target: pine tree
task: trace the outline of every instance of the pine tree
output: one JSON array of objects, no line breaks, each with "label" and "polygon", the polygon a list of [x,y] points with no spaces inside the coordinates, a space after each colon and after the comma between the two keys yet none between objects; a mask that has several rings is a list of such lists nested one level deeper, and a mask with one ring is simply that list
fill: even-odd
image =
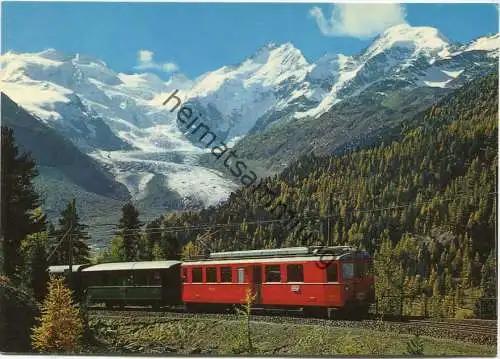
[{"label": "pine tree", "polygon": [[183,247],[181,255],[182,260],[189,259],[193,258],[193,257],[201,254],[201,250],[191,241],[190,241]]},{"label": "pine tree", "polygon": [[402,287],[403,271],[397,254],[394,249],[391,241],[388,236],[388,231],[385,231],[382,235],[380,249],[375,255],[374,262],[376,281],[376,295],[378,302],[379,309],[384,313],[394,313],[401,305],[400,298],[396,298],[395,295],[400,295]]},{"label": "pine tree", "polygon": [[166,259],[166,257],[162,250],[160,245],[159,244],[155,244],[152,250],[152,259],[155,260],[162,260]]},{"label": "pine tree", "polygon": [[140,231],[142,223],[139,219],[139,213],[132,203],[129,202],[122,207],[122,217],[120,218],[118,227],[119,231],[116,233],[123,238],[123,245],[125,252],[125,261],[132,261],[136,260],[137,256],[138,246],[141,234]]},{"label": "pine tree", "polygon": [[165,259],[179,259],[180,257],[180,246],[176,237],[173,235],[169,233],[165,233],[162,238],[161,243],[162,252],[165,257]]},{"label": "pine tree", "polygon": [[48,263],[48,255],[47,251],[48,241],[48,232],[39,232],[27,236],[27,237],[22,243],[22,251],[24,259],[24,275],[25,281],[36,299],[41,302],[44,298],[47,292],[47,284],[49,280]]},{"label": "pine tree", "polygon": [[153,248],[150,247],[146,233],[141,233],[141,234],[137,243],[137,260],[143,261],[147,261],[152,260],[152,254]]},{"label": "pine tree", "polygon": [[491,318],[496,315],[496,297],[497,293],[496,286],[497,279],[496,274],[496,262],[493,251],[491,251],[485,263],[482,267],[481,274],[481,286],[482,294],[480,298],[476,301],[474,311],[476,316]]},{"label": "pine tree", "polygon": [[496,271],[496,262],[495,257],[493,251],[491,251],[485,263],[482,267],[481,274],[481,287],[483,296],[488,297],[495,297],[497,292],[496,287],[497,280]]},{"label": "pine tree", "polygon": [[155,245],[159,244],[162,238],[161,223],[162,225],[162,217],[160,217],[147,224],[146,228],[146,232],[148,243],[148,245],[152,252]]},{"label": "pine tree", "polygon": [[43,229],[43,225],[34,221],[31,217],[31,212],[37,208],[39,203],[39,198],[34,188],[33,180],[37,175],[36,165],[30,154],[26,153],[20,154],[15,142],[14,134],[12,129],[2,126],[1,131],[1,168],[0,172],[1,180],[1,207],[0,236],[3,240],[3,270],[6,275],[11,277],[18,273],[22,266],[21,245],[22,240],[29,234],[37,232]]},{"label": "pine tree", "polygon": [[97,260],[98,263],[115,262],[122,262],[126,261],[125,256],[125,250],[123,246],[123,238],[120,236],[115,236],[111,241],[110,245],[101,253]]},{"label": "pine tree", "polygon": [[72,244],[73,264],[86,263],[89,261],[89,245],[90,237],[86,229],[88,226],[80,223],[80,220],[76,210],[74,201],[70,201],[66,207],[61,213],[61,217],[59,220],[59,227],[56,231],[56,234],[59,246],[55,250],[55,254],[51,259],[51,263],[56,264],[68,264],[69,258],[70,237],[71,235]]},{"label": "pine tree", "polygon": [[78,307],[73,303],[71,291],[65,287],[63,278],[52,277],[49,283],[48,293],[43,303],[42,314],[40,321],[40,325],[33,329],[32,340],[32,344],[33,348],[41,352],[50,353],[58,352],[67,353],[74,352],[77,346],[79,340],[83,332],[83,325],[81,316]]}]

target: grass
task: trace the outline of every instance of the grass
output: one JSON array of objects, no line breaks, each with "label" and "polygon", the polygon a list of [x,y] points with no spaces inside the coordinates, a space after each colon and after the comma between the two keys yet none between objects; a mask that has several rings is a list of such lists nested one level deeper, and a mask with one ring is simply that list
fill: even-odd
[{"label": "grass", "polygon": [[[214,355],[249,355],[242,351],[241,323],[237,321],[186,318],[180,319],[151,319],[125,318],[118,320],[92,320],[91,324],[100,345],[87,348],[85,352],[100,353],[127,353],[158,354],[175,353],[179,355],[197,354]],[[252,341],[254,348],[253,355],[344,356],[348,355],[365,356],[390,355],[403,356],[408,355],[408,343],[415,337],[408,335],[397,334],[382,330],[378,331],[366,329],[341,328],[317,325],[306,325],[252,322]],[[495,356],[496,347],[427,337],[420,337],[423,344],[423,354],[427,356]]]}]

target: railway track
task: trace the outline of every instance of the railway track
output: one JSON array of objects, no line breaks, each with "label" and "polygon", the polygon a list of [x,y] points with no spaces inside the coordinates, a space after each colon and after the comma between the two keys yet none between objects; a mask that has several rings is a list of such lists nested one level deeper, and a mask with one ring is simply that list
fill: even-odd
[{"label": "railway track", "polygon": [[[359,329],[368,329],[393,332],[401,334],[416,334],[436,338],[444,338],[465,341],[472,343],[494,345],[497,341],[497,322],[490,320],[445,320],[441,321],[405,319],[385,321],[376,319],[354,320],[334,320],[306,317],[300,311],[275,314],[257,312],[252,317],[252,321],[257,322],[280,324],[309,325],[318,325]],[[145,320],[153,320],[157,322],[186,319],[209,320],[231,320],[236,321],[241,319],[238,315],[231,313],[186,313],[180,308],[158,311],[137,310],[133,308],[122,310],[99,310],[93,309],[88,313],[92,319],[129,321],[134,322]]]}]

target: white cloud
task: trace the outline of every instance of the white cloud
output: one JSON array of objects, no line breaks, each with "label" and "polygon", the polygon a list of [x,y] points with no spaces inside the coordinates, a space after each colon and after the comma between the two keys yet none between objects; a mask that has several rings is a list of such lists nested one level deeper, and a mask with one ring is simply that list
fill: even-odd
[{"label": "white cloud", "polygon": [[398,4],[366,4],[353,3],[349,4],[337,4],[333,5],[331,16],[329,20],[323,13],[323,10],[318,7],[314,7],[310,9],[309,14],[315,18],[321,33],[327,36],[348,36],[360,38],[366,38],[375,36],[390,27],[398,24],[405,23],[406,13],[404,5]]},{"label": "white cloud", "polygon": [[137,58],[138,64],[134,68],[141,70],[146,70],[153,69],[162,71],[167,72],[174,72],[178,70],[178,66],[175,63],[171,62],[157,63],[159,62],[154,61],[153,56],[154,58],[154,52],[147,50],[139,50],[137,54]]},{"label": "white cloud", "polygon": [[139,50],[138,53],[138,59],[140,63],[148,63],[152,62],[154,53],[152,51],[146,50]]}]

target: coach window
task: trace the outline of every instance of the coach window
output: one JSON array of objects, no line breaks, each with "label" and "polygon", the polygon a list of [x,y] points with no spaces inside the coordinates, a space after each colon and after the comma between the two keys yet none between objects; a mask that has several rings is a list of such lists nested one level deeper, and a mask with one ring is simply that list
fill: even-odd
[{"label": "coach window", "polygon": [[193,268],[192,271],[192,283],[202,283],[202,269],[200,268]]},{"label": "coach window", "polygon": [[217,281],[217,272],[215,267],[208,267],[210,268],[206,268],[206,282],[209,283],[216,283]]},{"label": "coach window", "polygon": [[266,267],[266,282],[280,282],[281,280],[280,266],[278,265],[269,265],[267,266]]},{"label": "coach window", "polygon": [[326,270],[327,274],[327,282],[338,282],[338,276],[337,267],[337,263],[333,262],[332,262],[327,266]]},{"label": "coach window", "polygon": [[152,284],[155,285],[161,285],[161,275],[159,271],[154,271],[152,280]]},{"label": "coach window", "polygon": [[303,268],[303,264],[292,264],[287,266],[287,282],[304,282]]},{"label": "coach window", "polygon": [[238,279],[238,283],[244,283],[245,281],[245,268],[239,268],[237,269]]},{"label": "coach window", "polygon": [[90,281],[93,284],[91,285],[102,286],[108,285],[107,281],[107,277],[105,273],[99,274],[101,273],[95,272],[91,272]]},{"label": "coach window", "polygon": [[221,281],[222,282],[232,282],[232,274],[231,267],[221,267],[220,271]]},{"label": "coach window", "polygon": [[153,273],[151,272],[146,272],[142,274],[141,278],[139,278],[139,282],[138,280],[137,282],[134,276],[134,281],[135,285],[144,285],[149,286],[147,285],[152,285],[153,279]]},{"label": "coach window", "polygon": [[343,280],[350,279],[354,277],[354,264],[352,263],[343,263],[342,266],[342,278]]},{"label": "coach window", "polygon": [[182,281],[184,282],[188,282],[187,269],[188,268],[183,268],[182,271]]}]

